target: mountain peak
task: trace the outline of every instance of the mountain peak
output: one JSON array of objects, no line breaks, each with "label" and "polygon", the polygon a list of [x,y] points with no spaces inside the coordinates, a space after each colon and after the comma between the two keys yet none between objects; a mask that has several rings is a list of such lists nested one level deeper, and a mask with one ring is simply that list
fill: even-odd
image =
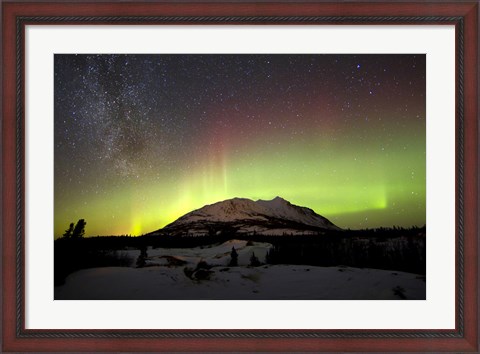
[{"label": "mountain peak", "polygon": [[265,204],[273,204],[280,205],[285,204],[289,205],[292,204],[280,196],[276,196],[276,197],[270,200],[266,200],[260,199],[256,201],[256,203]]},{"label": "mountain peak", "polygon": [[322,230],[338,230],[340,229],[327,219],[308,208],[294,205],[279,196],[269,200],[259,200],[255,201],[245,198],[234,198],[207,205],[184,215],[158,232],[176,235],[180,234],[201,235],[223,232],[221,230],[233,230],[237,233],[252,233],[269,235],[276,234],[293,234],[316,233]]}]

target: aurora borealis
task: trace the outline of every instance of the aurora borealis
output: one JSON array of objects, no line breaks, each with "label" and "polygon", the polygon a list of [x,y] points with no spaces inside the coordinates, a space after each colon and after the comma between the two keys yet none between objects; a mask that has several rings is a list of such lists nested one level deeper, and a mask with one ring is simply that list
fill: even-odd
[{"label": "aurora borealis", "polygon": [[426,138],[425,55],[388,54],[350,55],[164,55],[90,55],[56,54],[54,64],[54,232],[59,237],[70,223],[82,218],[87,221],[86,235],[139,235],[159,229],[187,212],[215,202],[231,198],[269,199],[280,196],[294,204],[308,207],[341,227],[356,229],[370,227],[424,225],[426,216]]}]

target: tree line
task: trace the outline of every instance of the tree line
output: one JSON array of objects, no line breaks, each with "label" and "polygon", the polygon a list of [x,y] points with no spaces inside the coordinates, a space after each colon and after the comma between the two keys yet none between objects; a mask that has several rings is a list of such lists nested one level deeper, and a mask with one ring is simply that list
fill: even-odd
[{"label": "tree line", "polygon": [[[61,285],[67,275],[80,269],[93,267],[116,266],[145,266],[147,248],[190,248],[222,243],[234,239],[268,243],[272,245],[267,255],[267,264],[303,264],[317,266],[345,266],[397,270],[421,274],[426,273],[426,246],[425,227],[399,228],[384,228],[361,230],[326,231],[311,235],[267,235],[228,233],[217,235],[193,236],[173,236],[169,235],[132,237],[128,236],[110,236],[84,237],[87,223],[81,218],[76,224],[71,223],[62,236],[54,242],[55,285]],[[142,250],[136,262],[127,255],[128,248]],[[237,262],[237,252],[233,250],[231,266],[235,266]],[[258,258],[252,254],[251,265],[258,264]]]}]

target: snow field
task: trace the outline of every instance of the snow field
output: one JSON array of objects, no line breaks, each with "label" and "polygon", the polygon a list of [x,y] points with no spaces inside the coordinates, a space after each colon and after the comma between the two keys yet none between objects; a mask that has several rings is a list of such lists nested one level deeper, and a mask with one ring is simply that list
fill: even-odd
[{"label": "snow field", "polygon": [[[248,266],[253,251],[262,263],[271,244],[254,242],[247,245],[247,241],[233,240],[221,244],[186,249],[148,249],[147,265],[143,268],[112,267],[85,269],[71,274],[64,285],[55,288],[55,299],[103,299],[108,300],[121,299],[178,300],[182,299],[199,300],[220,300],[224,299],[247,300],[299,299],[326,300],[351,300],[366,299],[370,300],[391,299],[425,299],[426,293],[425,277],[413,274],[387,270],[365,269],[345,267],[319,267],[304,265],[263,265],[256,267]],[[197,279],[188,276],[184,269],[194,269],[201,260],[209,266],[207,278]],[[238,267],[229,267],[231,247],[235,247],[238,254]],[[138,250],[126,251],[133,257],[140,255]]]}]

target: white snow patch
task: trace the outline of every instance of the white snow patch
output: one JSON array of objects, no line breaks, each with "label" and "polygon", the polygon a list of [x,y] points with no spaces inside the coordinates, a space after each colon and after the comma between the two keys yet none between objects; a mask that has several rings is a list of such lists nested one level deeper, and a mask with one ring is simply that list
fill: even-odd
[{"label": "white snow patch", "polygon": [[[195,300],[210,299],[214,300],[227,299],[245,300],[250,299],[348,299],[352,300],[361,299],[377,300],[384,299],[425,299],[426,293],[425,278],[414,274],[385,270],[363,269],[344,267],[319,267],[303,265],[263,265],[256,267],[248,267],[253,251],[262,263],[271,244],[266,243],[250,242],[239,240],[232,240],[218,245],[191,248],[165,249],[148,249],[147,267],[141,268],[111,267],[80,270],[68,276],[64,285],[55,287],[55,299],[152,299],[188,299]],[[210,266],[208,279],[198,280],[188,277],[185,272],[185,268],[193,270],[202,259]],[[228,267],[232,246],[237,250],[239,267]]]},{"label": "white snow patch", "polygon": [[425,281],[413,274],[383,270],[333,267],[316,267],[301,265],[266,265],[258,267],[213,267],[210,279],[198,281],[188,278],[183,271],[183,267],[165,267],[127,268],[113,267],[82,270],[71,275],[67,279],[66,284],[55,288],[55,299],[168,299],[178,300],[183,299],[202,300],[209,299],[213,300],[230,299],[246,300],[251,299],[282,299],[353,300],[366,299],[370,300],[393,299],[402,299],[401,294],[407,299],[425,299]]}]

